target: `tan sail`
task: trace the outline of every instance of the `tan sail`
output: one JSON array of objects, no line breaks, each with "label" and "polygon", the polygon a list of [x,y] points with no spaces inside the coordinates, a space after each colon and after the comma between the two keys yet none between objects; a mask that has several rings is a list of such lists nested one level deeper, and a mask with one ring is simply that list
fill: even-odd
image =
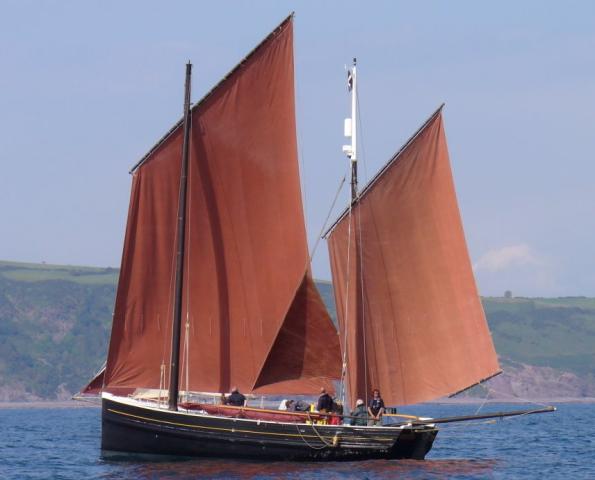
[{"label": "tan sail", "polygon": [[[297,153],[294,97],[293,26],[290,16],[192,110],[190,149],[182,334],[180,389],[197,391],[226,392],[234,384],[247,393],[258,387],[267,392],[314,393],[322,386],[332,389],[332,380],[340,376],[340,353],[338,337],[311,277],[301,197]],[[135,168],[120,278],[105,377],[106,390],[116,391],[135,387],[158,388],[168,383],[173,301],[173,275],[182,135],[180,124]]]},{"label": "tan sail", "polygon": [[386,404],[403,405],[426,401],[457,392],[499,372],[499,366],[476,286],[468,254],[453,183],[440,108],[361,193],[351,210],[340,219],[328,236],[328,241],[341,339],[347,355],[347,382],[351,399],[370,397],[373,388],[379,388]]}]

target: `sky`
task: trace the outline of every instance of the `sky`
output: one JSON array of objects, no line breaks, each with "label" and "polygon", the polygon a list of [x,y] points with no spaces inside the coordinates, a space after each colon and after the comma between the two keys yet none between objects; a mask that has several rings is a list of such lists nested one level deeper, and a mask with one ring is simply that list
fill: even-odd
[{"label": "sky", "polygon": [[[338,186],[349,165],[343,153],[343,119],[350,114],[350,99],[345,86],[345,65],[357,56],[360,114],[360,182],[370,178],[441,103],[445,102],[444,118],[456,188],[473,269],[482,295],[549,296],[595,295],[595,1],[410,2],[292,1],[199,2],[109,1],[105,2],[0,0],[0,260],[119,267],[131,182],[128,170],[181,117],[185,61],[193,62],[193,101],[198,100],[286,16],[295,10],[296,98],[299,148],[309,242],[313,246],[326,218]],[[316,278],[331,279],[325,244],[318,245],[312,266]],[[349,188],[343,188],[334,215],[345,207]]]}]

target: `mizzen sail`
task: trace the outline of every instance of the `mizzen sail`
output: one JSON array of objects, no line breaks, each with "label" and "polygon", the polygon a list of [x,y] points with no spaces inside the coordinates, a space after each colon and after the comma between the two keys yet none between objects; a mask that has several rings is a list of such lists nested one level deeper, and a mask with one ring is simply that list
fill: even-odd
[{"label": "mizzen sail", "polygon": [[499,366],[474,279],[466,245],[451,172],[441,112],[440,108],[361,193],[351,210],[342,216],[328,235],[328,241],[341,340],[346,351],[348,391],[352,400],[370,395],[372,387],[380,389],[386,403],[396,405],[411,404],[430,400],[459,391],[498,373]]},{"label": "mizzen sail", "polygon": [[[339,339],[311,277],[301,197],[297,153],[294,96],[293,24],[290,16],[191,111],[190,149],[182,332],[180,389],[184,390],[225,392],[234,384],[244,391],[313,393],[340,375]],[[106,389],[115,391],[128,388],[161,388],[168,380],[173,301],[173,275],[182,133],[178,124],[133,171],[133,183],[121,271],[105,378]],[[319,362],[320,354],[328,361]]]}]

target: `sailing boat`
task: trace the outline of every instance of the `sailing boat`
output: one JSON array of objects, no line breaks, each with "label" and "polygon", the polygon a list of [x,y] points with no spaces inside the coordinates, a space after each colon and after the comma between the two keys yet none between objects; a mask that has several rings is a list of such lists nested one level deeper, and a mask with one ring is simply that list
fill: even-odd
[{"label": "sailing boat", "polygon": [[354,193],[351,204],[328,233],[339,323],[338,335],[312,279],[303,216],[297,155],[293,73],[293,18],[291,14],[199,102],[190,106],[191,64],[186,67],[184,117],[132,169],[132,190],[111,337],[105,369],[83,391],[102,391],[102,450],[115,452],[272,459],[312,459],[425,458],[437,434],[436,424],[452,420],[401,416],[402,421],[383,426],[330,425],[325,422],[329,415],[221,405],[211,401],[234,387],[255,395],[314,395],[322,388],[334,393],[338,381],[348,386],[348,401],[366,397],[372,386],[381,389],[388,404],[405,405],[456,392],[497,373],[499,368],[471,272],[450,173],[440,110],[434,114],[364,190]]}]

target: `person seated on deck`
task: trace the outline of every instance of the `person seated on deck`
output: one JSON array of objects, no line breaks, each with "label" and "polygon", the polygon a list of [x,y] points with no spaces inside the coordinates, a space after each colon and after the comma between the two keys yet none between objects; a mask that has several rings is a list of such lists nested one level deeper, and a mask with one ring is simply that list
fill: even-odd
[{"label": "person seated on deck", "polygon": [[365,406],[365,402],[361,399],[356,400],[356,407],[351,413],[351,420],[350,424],[354,426],[366,426],[367,422],[368,412]]},{"label": "person seated on deck", "polygon": [[368,412],[371,418],[369,419],[368,424],[369,426],[378,425],[382,425],[382,416],[384,412],[385,406],[383,400],[380,395],[380,391],[377,389],[373,389],[373,396],[368,405]]},{"label": "person seated on deck", "polygon": [[231,393],[227,398],[226,405],[231,406],[238,406],[240,407],[245,406],[246,402],[246,397],[242,394],[239,392],[238,388],[234,386],[231,391]]},{"label": "person seated on deck", "polygon": [[303,400],[299,400],[293,404],[293,411],[300,412],[305,412],[309,411],[309,404]]},{"label": "person seated on deck", "polygon": [[333,414],[331,418],[329,423],[332,425],[341,425],[343,422],[343,405],[339,402],[333,400],[332,412]]},{"label": "person seated on deck", "polygon": [[321,388],[319,397],[317,403],[316,410],[321,413],[331,413],[333,405],[333,401],[332,397],[328,394],[324,388]]},{"label": "person seated on deck", "polygon": [[294,411],[295,409],[295,404],[294,400],[290,399],[283,399],[280,404],[278,408],[279,410],[286,411]]}]

